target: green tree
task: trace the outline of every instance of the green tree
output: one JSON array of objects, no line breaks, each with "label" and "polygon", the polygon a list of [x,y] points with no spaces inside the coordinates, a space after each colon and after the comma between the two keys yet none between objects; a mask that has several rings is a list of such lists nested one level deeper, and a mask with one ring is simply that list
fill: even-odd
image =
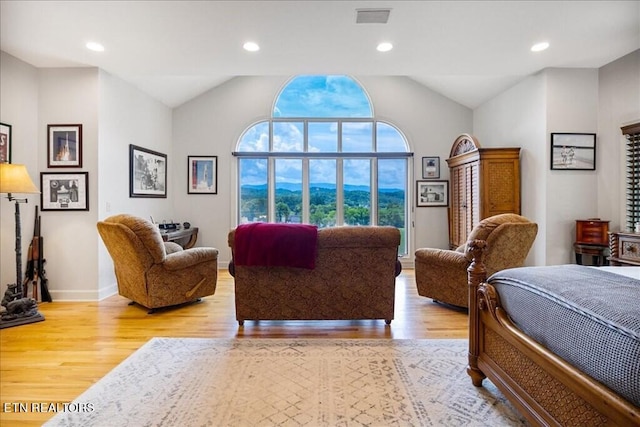
[{"label": "green tree", "polygon": [[285,203],[283,202],[279,202],[276,206],[276,221],[279,222],[288,222],[288,221],[290,214],[290,210],[289,206]]},{"label": "green tree", "polygon": [[344,214],[345,218],[345,222],[350,225],[370,225],[370,213],[368,208],[360,206],[358,207],[347,207]]}]

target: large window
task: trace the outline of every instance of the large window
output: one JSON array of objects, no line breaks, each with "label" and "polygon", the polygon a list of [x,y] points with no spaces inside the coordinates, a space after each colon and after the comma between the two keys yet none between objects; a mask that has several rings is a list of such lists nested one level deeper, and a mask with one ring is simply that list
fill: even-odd
[{"label": "large window", "polygon": [[238,157],[238,223],[261,222],[306,223],[324,227],[347,225],[390,225],[400,229],[402,237],[400,254],[407,254],[406,228],[409,222],[407,188],[410,154],[406,140],[400,131],[390,123],[375,120],[369,98],[359,84],[348,76],[315,76],[295,76],[283,89],[277,97],[271,119],[258,122],[244,131],[233,154]]}]

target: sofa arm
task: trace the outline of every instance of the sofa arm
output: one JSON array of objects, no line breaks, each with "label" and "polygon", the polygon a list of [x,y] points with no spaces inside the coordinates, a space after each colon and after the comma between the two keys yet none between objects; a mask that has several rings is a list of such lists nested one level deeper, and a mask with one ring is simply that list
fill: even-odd
[{"label": "sofa arm", "polygon": [[218,253],[218,249],[212,248],[199,247],[168,254],[165,260],[162,264],[167,270],[180,270],[200,263],[212,261],[217,261]]},{"label": "sofa arm", "polygon": [[235,265],[233,259],[229,262],[228,270],[229,272],[232,277],[235,277]]}]

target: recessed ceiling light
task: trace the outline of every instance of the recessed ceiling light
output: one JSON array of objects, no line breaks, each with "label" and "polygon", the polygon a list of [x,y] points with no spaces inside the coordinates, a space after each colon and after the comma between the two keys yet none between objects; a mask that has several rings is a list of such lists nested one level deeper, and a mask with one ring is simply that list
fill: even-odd
[{"label": "recessed ceiling light", "polygon": [[245,42],[243,46],[244,49],[250,52],[255,52],[260,50],[260,48],[258,44],[254,42]]},{"label": "recessed ceiling light", "polygon": [[393,45],[391,43],[387,42],[383,42],[383,43],[378,44],[377,49],[378,51],[383,52],[387,52],[393,49]]},{"label": "recessed ceiling light", "polygon": [[549,43],[547,42],[542,42],[535,44],[531,47],[531,51],[534,52],[538,52],[546,50],[549,46]]},{"label": "recessed ceiling light", "polygon": [[105,50],[104,46],[102,44],[95,42],[88,42],[86,45],[86,47],[90,50],[98,52],[101,52]]}]

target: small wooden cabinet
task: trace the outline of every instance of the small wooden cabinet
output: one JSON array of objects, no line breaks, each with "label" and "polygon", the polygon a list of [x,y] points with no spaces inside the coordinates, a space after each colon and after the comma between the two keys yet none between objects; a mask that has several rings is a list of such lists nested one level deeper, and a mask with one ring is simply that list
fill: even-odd
[{"label": "small wooden cabinet", "polygon": [[576,220],[576,243],[580,244],[607,246],[609,245],[609,221],[604,221],[597,218],[591,218],[593,219],[580,220]]},{"label": "small wooden cabinet", "polygon": [[617,266],[640,266],[640,233],[626,232],[609,232],[610,258],[610,265]]},{"label": "small wooden cabinet", "polygon": [[576,264],[583,265],[583,255],[587,255],[591,257],[591,264],[597,266],[609,264],[607,260],[607,254],[609,247],[609,221],[604,221],[597,218],[592,218],[583,220],[576,220],[576,239],[573,246],[576,258]]},{"label": "small wooden cabinet", "polygon": [[475,225],[484,218],[503,213],[513,213],[520,214],[520,165],[519,158],[520,148],[482,148],[476,138],[467,134],[462,134],[454,142],[447,162],[450,170],[449,244],[452,250],[467,242],[467,237]]}]

